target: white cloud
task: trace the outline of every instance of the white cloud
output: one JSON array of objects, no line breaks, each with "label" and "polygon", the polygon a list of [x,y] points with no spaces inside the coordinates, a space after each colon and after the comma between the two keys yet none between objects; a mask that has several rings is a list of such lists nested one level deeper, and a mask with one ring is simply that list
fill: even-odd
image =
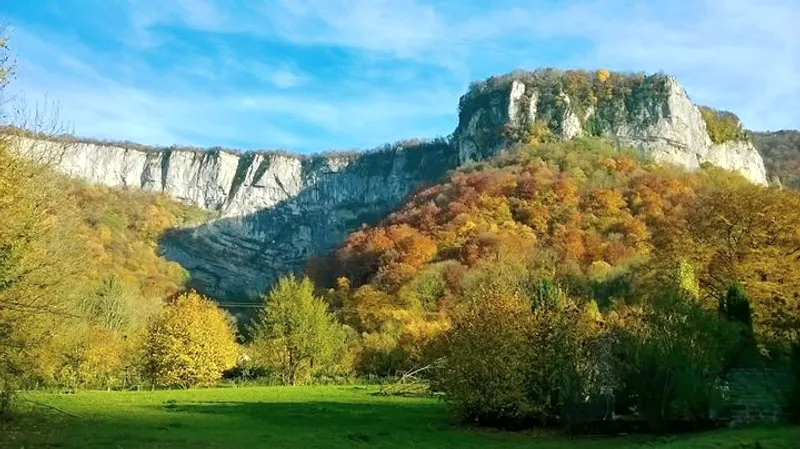
[{"label": "white cloud", "polygon": [[[116,79],[108,69],[108,63],[94,57],[89,49],[71,41],[64,47],[55,46],[49,36],[40,36],[21,30],[17,43],[36,53],[36,58],[25,57],[20,64],[20,81],[15,88],[26,92],[29,102],[41,102],[46,94],[58,99],[61,119],[79,135],[160,145],[180,144],[202,146],[221,145],[241,145],[252,148],[261,146],[322,150],[331,147],[372,146],[404,136],[396,126],[411,128],[418,119],[452,117],[454,90],[430,89],[390,92],[364,89],[361,95],[343,99],[318,96],[314,90],[290,90],[309,80],[308,76],[286,67],[273,68],[264,64],[231,61],[227,70],[261,78],[280,89],[271,93],[261,93],[258,89],[247,91],[225,89],[215,92],[189,88],[191,84],[180,84],[182,76],[190,72],[201,78],[209,78],[212,84],[219,82],[224,71],[193,69],[178,76],[162,78],[162,84],[155,86],[139,86]],[[315,131],[311,133],[291,129],[298,126]],[[279,126],[280,122],[292,122],[293,126]],[[150,78],[161,75],[155,71]],[[425,132],[434,132],[428,126]]]},{"label": "white cloud", "polygon": [[289,69],[283,68],[284,69],[279,69],[271,74],[269,78],[275,86],[284,89],[294,87],[302,84],[306,78]]},{"label": "white cloud", "polygon": [[[46,93],[60,101],[63,115],[75,125],[76,133],[154,143],[267,145],[319,150],[331,146],[370,146],[400,138],[450,133],[455,122],[457,97],[472,79],[511,70],[545,65],[626,70],[665,71],[676,75],[696,101],[735,111],[750,128],[800,127],[800,39],[795,23],[800,14],[800,5],[792,0],[720,0],[660,2],[578,1],[567,2],[496,0],[492,8],[458,2],[424,2],[420,0],[280,0],[240,3],[218,0],[130,1],[124,10],[125,26],[98,24],[106,33],[126,43],[114,53],[99,52],[56,31],[22,27],[20,79],[17,85],[35,99]],[[260,50],[276,44],[302,53],[339,51],[344,58],[314,64],[292,59],[294,53],[277,55]],[[170,59],[155,66],[148,58],[161,52]],[[184,41],[187,34],[204,39],[201,43]]]}]

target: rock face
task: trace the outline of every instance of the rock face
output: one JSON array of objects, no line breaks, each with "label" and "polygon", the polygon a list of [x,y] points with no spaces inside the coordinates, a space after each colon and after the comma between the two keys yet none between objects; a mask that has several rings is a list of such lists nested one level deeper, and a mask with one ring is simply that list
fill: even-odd
[{"label": "rock face", "polygon": [[436,180],[447,170],[455,167],[456,157],[447,141],[408,142],[361,154],[306,157],[282,154],[258,153],[237,154],[225,151],[145,150],[90,143],[49,142],[25,138],[15,145],[26,157],[38,159],[47,158],[62,172],[97,184],[166,193],[175,198],[217,213],[215,220],[194,228],[172,230],[161,241],[161,251],[168,259],[176,261],[189,270],[194,287],[217,298],[239,300],[256,296],[280,275],[302,267],[310,256],[332,249],[349,233],[365,223],[377,221],[398,205],[418,185]]},{"label": "rock face", "polygon": [[617,86],[607,87],[608,95],[600,98],[593,92],[585,93],[591,89],[603,94],[605,86],[591,86],[571,95],[564,91],[563,73],[545,70],[536,72],[521,72],[491,79],[473,86],[468,94],[461,98],[459,123],[452,140],[458,151],[460,163],[483,159],[496,153],[541,119],[559,139],[569,139],[582,135],[604,136],[621,144],[639,148],[657,161],[695,169],[707,162],[729,170],[738,171],[754,183],[767,184],[763,159],[750,141],[727,142],[714,145],[710,139],[698,106],[692,102],[683,88],[674,78],[664,75],[657,75],[627,78]]},{"label": "rock face", "polygon": [[165,257],[178,262],[190,271],[194,287],[218,298],[232,300],[255,297],[281,274],[301,268],[310,256],[331,250],[360,225],[377,221],[399,205],[408,194],[422,183],[435,181],[447,171],[467,162],[492,157],[541,120],[555,138],[569,139],[582,135],[604,136],[622,144],[637,146],[657,160],[695,169],[705,162],[740,172],[754,182],[763,184],[767,181],[762,158],[749,141],[712,145],[702,115],[675,79],[663,75],[626,79],[620,91],[595,85],[594,90],[604,96],[587,103],[586,98],[564,92],[563,73],[551,71],[511,74],[473,86],[460,102],[459,125],[450,141],[408,142],[361,154],[306,157],[272,153],[238,153],[220,150],[141,149],[109,144],[77,142],[54,142],[22,137],[16,147],[28,158],[48,158],[58,170],[96,184],[166,193],[177,199],[217,213],[217,218],[198,227],[171,231],[163,239],[160,246]]}]

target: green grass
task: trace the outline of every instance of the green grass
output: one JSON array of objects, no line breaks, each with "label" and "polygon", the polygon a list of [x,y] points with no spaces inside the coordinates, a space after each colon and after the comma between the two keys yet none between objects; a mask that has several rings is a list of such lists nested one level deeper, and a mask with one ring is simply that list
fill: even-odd
[{"label": "green grass", "polygon": [[667,448],[675,449],[728,448],[800,448],[800,427],[766,427],[720,431],[673,437],[571,438],[541,431],[517,433],[465,428],[453,422],[444,404],[433,398],[374,397],[372,387],[248,387],[220,389],[142,392],[80,392],[76,394],[34,394],[25,397],[78,416],[71,417],[40,407],[20,411],[19,417],[9,423],[0,424],[0,447],[125,448],[150,447],[263,448],[406,448],[410,447],[461,448],[510,448],[533,447],[542,449],[571,447],[584,448]]}]

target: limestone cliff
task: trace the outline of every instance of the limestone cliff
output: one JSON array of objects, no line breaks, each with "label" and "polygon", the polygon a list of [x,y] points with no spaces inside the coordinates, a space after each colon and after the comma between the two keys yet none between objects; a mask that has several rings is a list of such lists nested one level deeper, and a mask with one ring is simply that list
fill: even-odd
[{"label": "limestone cliff", "polygon": [[254,297],[281,274],[301,267],[309,256],[332,249],[361,224],[381,219],[421,183],[437,180],[444,172],[468,161],[488,158],[538,126],[556,138],[569,139],[581,135],[601,136],[641,148],[657,159],[693,169],[706,162],[740,172],[757,184],[767,182],[762,158],[747,140],[713,145],[702,117],[681,86],[671,76],[655,75],[649,77],[612,75],[610,80],[589,79],[584,72],[576,79],[554,70],[512,74],[475,84],[459,103],[459,123],[451,141],[409,142],[359,154],[306,157],[279,153],[242,153],[220,150],[147,149],[133,146],[73,141],[48,141],[21,137],[16,148],[29,158],[48,158],[59,171],[102,185],[166,193],[175,198],[217,213],[217,219],[196,228],[174,230],[164,237],[161,247],[163,254],[190,270],[194,287],[219,298]]},{"label": "limestone cliff", "polygon": [[452,148],[445,140],[406,142],[359,154],[306,157],[279,153],[237,153],[220,150],[201,151],[169,149],[145,149],[95,143],[46,141],[23,137],[15,147],[29,158],[48,159],[59,171],[102,185],[166,193],[175,198],[217,213],[218,218],[197,228],[173,230],[162,241],[161,248],[165,257],[178,262],[191,272],[193,285],[205,293],[221,298],[250,298],[264,290],[279,275],[303,266],[309,256],[333,248],[362,223],[377,221],[398,205],[420,183],[434,180],[457,163]]},{"label": "limestone cliff", "polygon": [[754,183],[767,184],[763,159],[749,140],[733,141],[713,145],[698,106],[691,101],[683,87],[672,77],[659,74],[649,76],[611,74],[611,78],[600,81],[588,72],[563,72],[547,69],[534,72],[518,72],[474,84],[460,102],[459,124],[453,139],[461,163],[491,156],[531,129],[539,122],[558,138],[570,139],[580,135],[592,135],[610,138],[621,144],[637,147],[658,161],[695,169],[707,162],[729,170],[738,171]]}]

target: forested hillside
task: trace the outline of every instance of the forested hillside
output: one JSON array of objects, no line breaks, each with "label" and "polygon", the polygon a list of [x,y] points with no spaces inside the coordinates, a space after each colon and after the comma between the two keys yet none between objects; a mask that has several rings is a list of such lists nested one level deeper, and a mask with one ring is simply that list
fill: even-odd
[{"label": "forested hillside", "polygon": [[783,185],[796,189],[800,188],[800,131],[792,130],[784,130],[775,132],[754,132],[750,134],[757,148],[763,157],[768,174],[772,178],[777,177]]},{"label": "forested hillside", "polygon": [[591,137],[560,143],[526,143],[489,163],[472,165],[453,174],[446,182],[415,194],[405,206],[376,226],[354,232],[330,259],[311,263],[308,270],[320,284],[330,286],[327,296],[342,320],[361,334],[357,370],[388,373],[442,361],[440,384],[466,417],[488,423],[567,418],[559,410],[570,403],[567,395],[616,384],[621,396],[668,404],[653,411],[657,423],[690,411],[681,407],[704,407],[677,390],[644,395],[667,385],[660,383],[676,375],[709,399],[710,380],[731,367],[787,358],[800,330],[800,232],[800,193],[756,186],[737,175],[709,166],[696,173],[655,165],[631,151],[619,151],[607,142]]},{"label": "forested hillside", "polygon": [[188,275],[182,267],[161,257],[157,251],[157,239],[167,227],[186,225],[205,218],[206,213],[160,195],[95,187],[54,173],[46,165],[24,162],[8,153],[5,141],[0,140],[0,335],[3,339],[0,375],[5,387],[28,383],[53,383],[75,386],[86,384],[100,385],[117,377],[128,353],[128,345],[143,328],[150,317],[160,311],[166,299],[183,289]]}]

